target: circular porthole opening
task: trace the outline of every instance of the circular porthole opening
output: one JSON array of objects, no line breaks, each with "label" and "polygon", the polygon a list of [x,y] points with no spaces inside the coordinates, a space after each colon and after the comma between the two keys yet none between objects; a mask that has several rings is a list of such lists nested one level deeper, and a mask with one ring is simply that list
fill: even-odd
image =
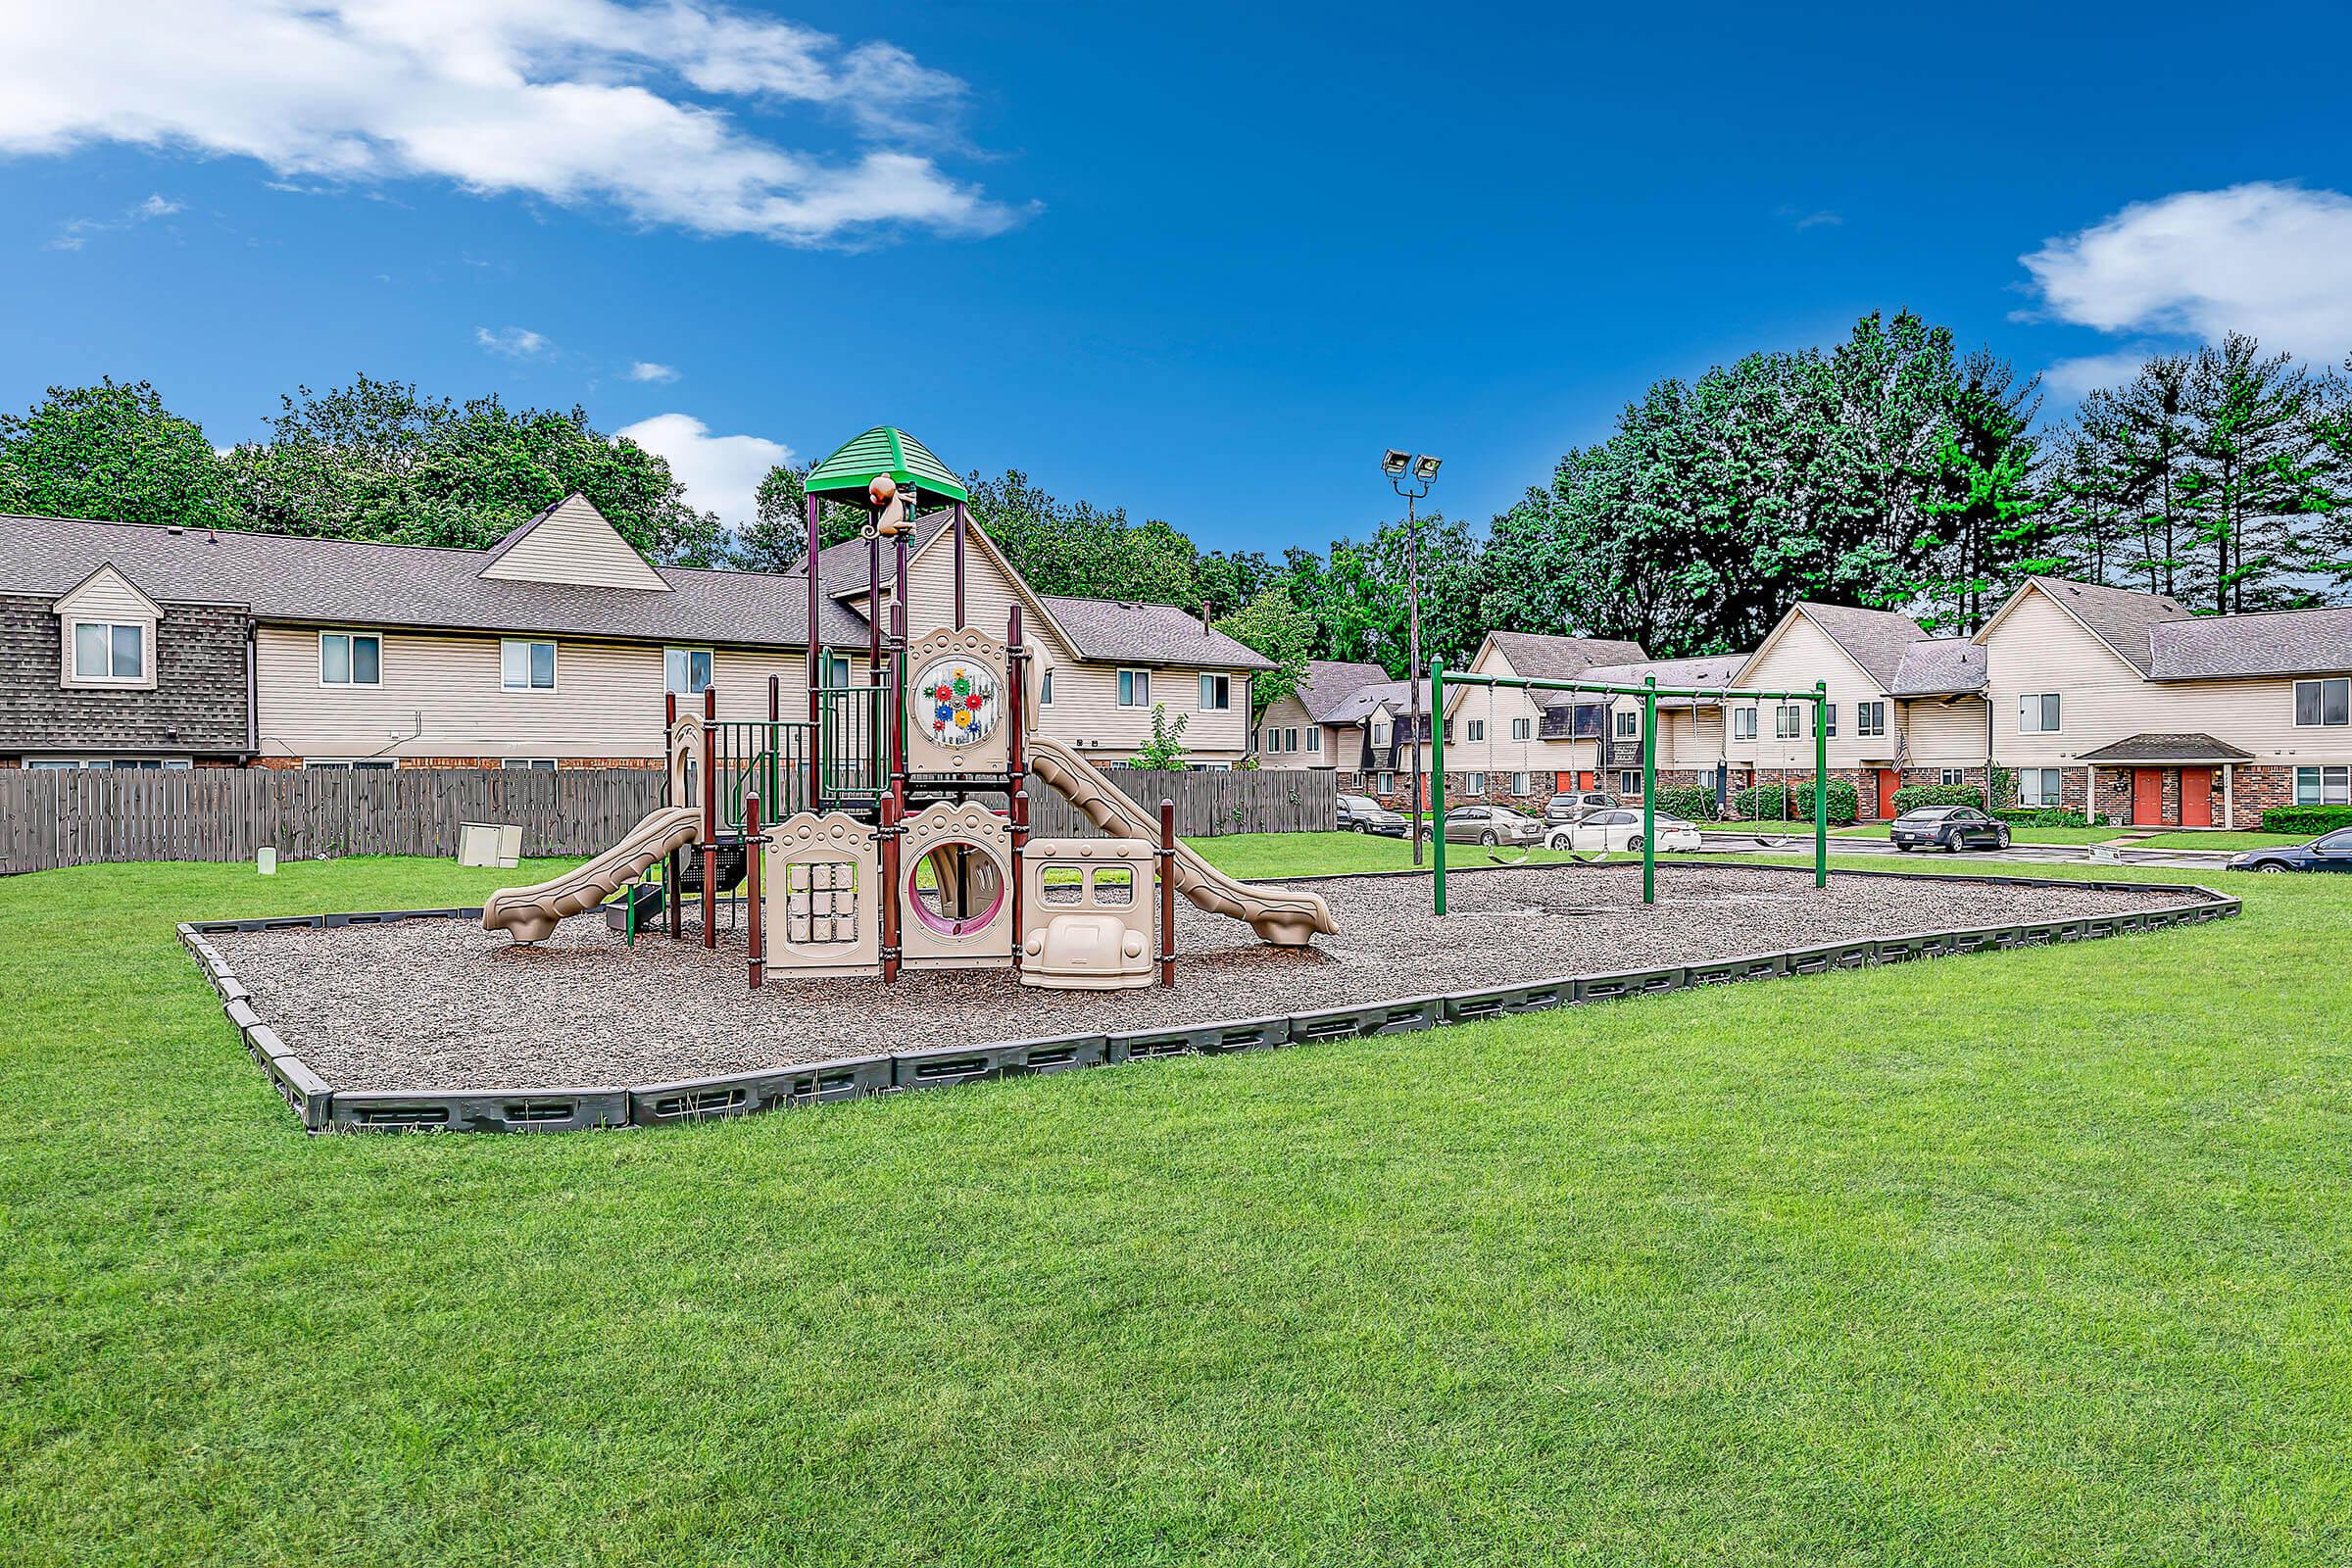
[{"label": "circular porthole opening", "polygon": [[937,845],[917,859],[907,874],[907,905],[924,928],[943,938],[962,938],[987,928],[1004,906],[1006,894],[1005,875],[996,859],[974,843],[951,839]]}]

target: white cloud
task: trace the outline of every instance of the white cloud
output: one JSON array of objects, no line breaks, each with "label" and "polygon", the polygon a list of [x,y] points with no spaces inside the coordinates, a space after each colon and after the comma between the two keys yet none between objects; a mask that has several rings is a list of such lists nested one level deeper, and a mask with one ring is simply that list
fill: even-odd
[{"label": "white cloud", "polygon": [[2158,347],[2141,347],[2069,359],[2055,363],[2042,372],[2042,387],[2056,398],[2079,401],[2083,395],[2095,389],[2116,387],[2132,378],[2150,358],[2163,351]]},{"label": "white cloud", "polygon": [[[260,161],[281,186],[420,177],[445,179],[479,195],[521,194],[572,205],[608,205],[640,221],[805,244],[837,242],[907,225],[965,235],[998,232],[1018,216],[906,145],[951,142],[964,84],[884,42],[845,48],[832,36],[781,20],[739,14],[710,0],[116,0],[102,27],[76,6],[0,6],[0,154],[54,155],[101,142]],[[875,146],[829,158],[788,149],[746,130],[734,115],[695,94],[750,105],[809,104],[835,114]]]},{"label": "white cloud", "polygon": [[760,481],[773,466],[791,461],[792,450],[780,443],[753,435],[712,435],[703,421],[688,415],[673,413],[656,416],[624,427],[616,433],[666,459],[675,477],[685,486],[687,501],[697,509],[715,513],[723,522],[741,526],[757,516],[756,492]]},{"label": "white cloud", "polygon": [[2352,340],[2352,198],[2337,192],[2257,181],[2215,191],[2183,192],[2132,206],[2078,233],[2051,239],[2038,251],[2021,258],[2042,302],[2038,315],[2110,332],[2163,333],[2216,339],[2231,329],[2251,333],[2268,346],[2328,362],[2341,358]]},{"label": "white cloud", "polygon": [[534,358],[550,352],[553,346],[542,333],[518,326],[509,326],[496,330],[478,325],[474,333],[476,343],[487,351],[507,358],[521,359]]},{"label": "white cloud", "polygon": [[65,223],[58,234],[48,242],[48,248],[73,251],[82,249],[91,235],[129,228],[137,224],[175,215],[184,211],[184,204],[156,194],[152,195],[113,219],[77,219]]},{"label": "white cloud", "polygon": [[679,373],[673,367],[654,362],[637,361],[633,363],[624,374],[626,379],[637,382],[662,384],[678,380]]}]

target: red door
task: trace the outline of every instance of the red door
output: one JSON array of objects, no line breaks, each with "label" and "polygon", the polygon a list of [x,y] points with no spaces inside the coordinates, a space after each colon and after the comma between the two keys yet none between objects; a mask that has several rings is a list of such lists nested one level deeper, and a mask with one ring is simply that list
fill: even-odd
[{"label": "red door", "polygon": [[1594,777],[1594,772],[1591,770],[1579,771],[1577,788],[1589,791],[1595,788]]},{"label": "red door", "polygon": [[1571,770],[1557,770],[1555,774],[1555,791],[1563,794],[1575,789],[1574,774]]},{"label": "red door", "polygon": [[1890,819],[1897,815],[1894,797],[1899,784],[1898,770],[1882,768],[1877,771],[1878,796],[1877,814],[1880,819]]},{"label": "red door", "polygon": [[2163,825],[2162,798],[2163,770],[2159,768],[2135,768],[2132,772],[2132,820],[2134,825],[2151,826]]},{"label": "red door", "polygon": [[2210,827],[2212,823],[2212,775],[2210,770],[2200,769],[2182,769],[2180,796],[2180,825],[2184,827]]}]

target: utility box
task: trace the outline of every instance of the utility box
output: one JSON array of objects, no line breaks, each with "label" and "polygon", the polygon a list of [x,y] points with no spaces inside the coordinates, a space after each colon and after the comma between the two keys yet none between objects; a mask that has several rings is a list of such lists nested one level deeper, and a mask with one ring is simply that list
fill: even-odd
[{"label": "utility box", "polygon": [[460,865],[506,868],[516,867],[520,857],[521,831],[519,825],[466,822],[460,825],[457,859]]}]

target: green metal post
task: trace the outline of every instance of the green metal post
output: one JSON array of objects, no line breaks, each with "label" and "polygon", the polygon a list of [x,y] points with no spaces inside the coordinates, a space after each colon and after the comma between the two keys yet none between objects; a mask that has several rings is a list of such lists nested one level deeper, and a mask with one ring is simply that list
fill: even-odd
[{"label": "green metal post", "polygon": [[[1446,915],[1446,840],[1444,832],[1446,783],[1444,705],[1444,671],[1442,659],[1433,659],[1430,666],[1433,773],[1433,788],[1430,803],[1430,824],[1434,872],[1434,913],[1439,916]],[[1421,831],[1421,824],[1413,823],[1412,830],[1416,835]]]},{"label": "green metal post", "polygon": [[1639,741],[1642,754],[1643,808],[1642,850],[1642,884],[1644,905],[1655,904],[1655,813],[1657,704],[1656,681],[1653,675],[1644,678],[1643,706],[1642,731]]},{"label": "green metal post", "polygon": [[1828,872],[1827,861],[1827,773],[1828,769],[1827,700],[1826,681],[1817,681],[1814,708],[1815,761],[1814,800],[1816,887],[1826,888]]}]

